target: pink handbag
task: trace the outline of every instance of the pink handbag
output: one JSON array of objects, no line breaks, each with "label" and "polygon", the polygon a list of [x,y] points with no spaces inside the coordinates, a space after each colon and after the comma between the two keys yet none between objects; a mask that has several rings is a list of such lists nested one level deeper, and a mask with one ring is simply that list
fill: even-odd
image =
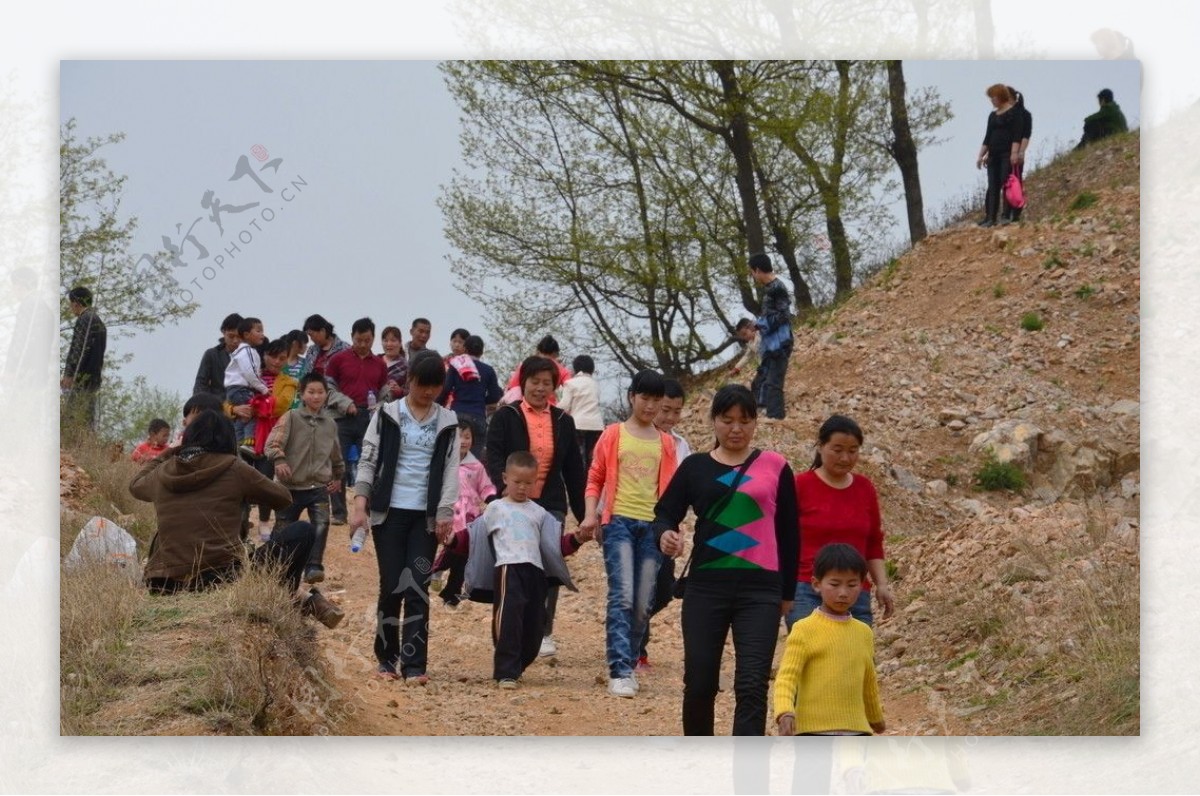
[{"label": "pink handbag", "polygon": [[1014,173],[1010,173],[1004,185],[1004,195],[1007,205],[1014,209],[1022,209],[1025,205],[1025,200],[1022,183],[1019,177]]}]

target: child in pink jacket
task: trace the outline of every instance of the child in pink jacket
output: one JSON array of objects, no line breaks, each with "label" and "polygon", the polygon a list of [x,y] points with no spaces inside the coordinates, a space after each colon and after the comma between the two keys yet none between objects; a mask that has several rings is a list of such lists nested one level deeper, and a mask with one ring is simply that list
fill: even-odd
[{"label": "child in pink jacket", "polygon": [[[482,513],[487,498],[496,494],[495,488],[483,465],[470,451],[473,440],[473,429],[469,422],[459,421],[460,464],[458,469],[459,481],[459,495],[454,507],[453,526],[455,532],[463,530]],[[449,575],[441,591],[443,602],[449,608],[455,608],[460,604],[467,556],[450,552],[444,548],[434,564],[434,572],[449,570]]]}]

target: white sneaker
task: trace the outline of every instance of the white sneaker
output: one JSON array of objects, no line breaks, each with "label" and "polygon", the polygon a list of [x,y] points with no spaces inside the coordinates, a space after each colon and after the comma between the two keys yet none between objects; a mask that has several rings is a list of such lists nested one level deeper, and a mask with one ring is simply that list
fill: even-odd
[{"label": "white sneaker", "polygon": [[609,682],[608,691],[610,695],[627,698],[631,698],[635,696],[637,692],[637,686],[635,681],[631,678],[610,678]]},{"label": "white sneaker", "polygon": [[639,683],[635,672],[631,672],[627,679],[631,682],[635,693],[640,692],[640,683]]},{"label": "white sneaker", "polygon": [[548,636],[544,636],[540,646],[539,653],[539,657],[548,657],[555,656],[557,652],[557,647],[552,637]]}]

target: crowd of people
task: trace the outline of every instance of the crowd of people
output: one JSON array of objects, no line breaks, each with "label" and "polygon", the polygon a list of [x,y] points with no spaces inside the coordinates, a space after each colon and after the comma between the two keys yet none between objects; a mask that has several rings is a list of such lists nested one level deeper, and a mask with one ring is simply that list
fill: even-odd
[{"label": "crowd of people", "polygon": [[[681,383],[654,370],[638,371],[627,384],[627,419],[605,425],[593,358],[581,354],[566,368],[556,340],[547,334],[502,387],[479,336],[456,328],[446,355],[430,349],[431,324],[415,318],[406,344],[397,325],[383,328],[383,353],[374,352],[375,325],[369,317],[353,321],[348,344],[319,313],[306,318],[300,329],[269,340],[259,318],[231,314],[221,325],[221,341],[203,353],[180,437],[168,444],[168,423],[155,420],[133,457],[144,464],[129,488],[136,497],[153,502],[159,520],[145,572],[146,585],[156,594],[211,588],[238,576],[244,567],[271,566],[300,609],[332,628],[344,618],[341,608],[315,587],[325,580],[324,553],[331,524],[369,530],[378,570],[376,677],[416,685],[429,683],[431,601],[437,576],[442,608],[454,611],[465,599],[492,603],[493,677],[500,689],[518,689],[530,664],[558,653],[553,628],[560,589],[576,591],[569,558],[590,541],[601,545],[606,577],[605,601],[604,655],[609,696],[635,699],[650,664],[650,621],[673,599],[681,599],[684,682],[681,725],[686,734],[711,734],[725,639],[732,633],[735,659],[733,734],[766,733],[770,671],[781,620],[791,629],[772,711],[779,733],[866,734],[884,728],[871,659],[872,593],[886,618],[895,607],[885,567],[879,505],[872,483],[854,470],[864,434],[850,418],[834,416],[817,432],[817,460],[798,476],[783,455],[753,445],[759,416],[784,417],[783,377],[791,347],[789,295],[764,253],[750,257],[751,274],[766,289],[762,316],[738,326],[747,349],[758,338],[754,389],[733,383],[716,390],[708,416],[713,440],[692,448],[676,428],[687,400]],[[692,542],[681,572],[674,562],[686,549]]]}]

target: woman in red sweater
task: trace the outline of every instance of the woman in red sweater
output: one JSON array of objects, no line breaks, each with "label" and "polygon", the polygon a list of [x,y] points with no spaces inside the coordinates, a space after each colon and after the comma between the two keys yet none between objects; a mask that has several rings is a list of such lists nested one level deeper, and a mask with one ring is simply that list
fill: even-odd
[{"label": "woman in red sweater", "polygon": [[894,613],[894,600],[885,569],[880,509],[875,488],[868,478],[854,472],[863,438],[862,430],[851,418],[833,414],[818,431],[818,449],[812,468],[795,477],[800,533],[800,548],[794,605],[786,618],[788,630],[798,620],[805,617],[821,605],[820,594],[812,587],[813,561],[817,551],[828,543],[848,543],[867,559],[869,575],[851,612],[852,616],[868,624],[872,624],[871,592],[875,593],[887,619]]}]

